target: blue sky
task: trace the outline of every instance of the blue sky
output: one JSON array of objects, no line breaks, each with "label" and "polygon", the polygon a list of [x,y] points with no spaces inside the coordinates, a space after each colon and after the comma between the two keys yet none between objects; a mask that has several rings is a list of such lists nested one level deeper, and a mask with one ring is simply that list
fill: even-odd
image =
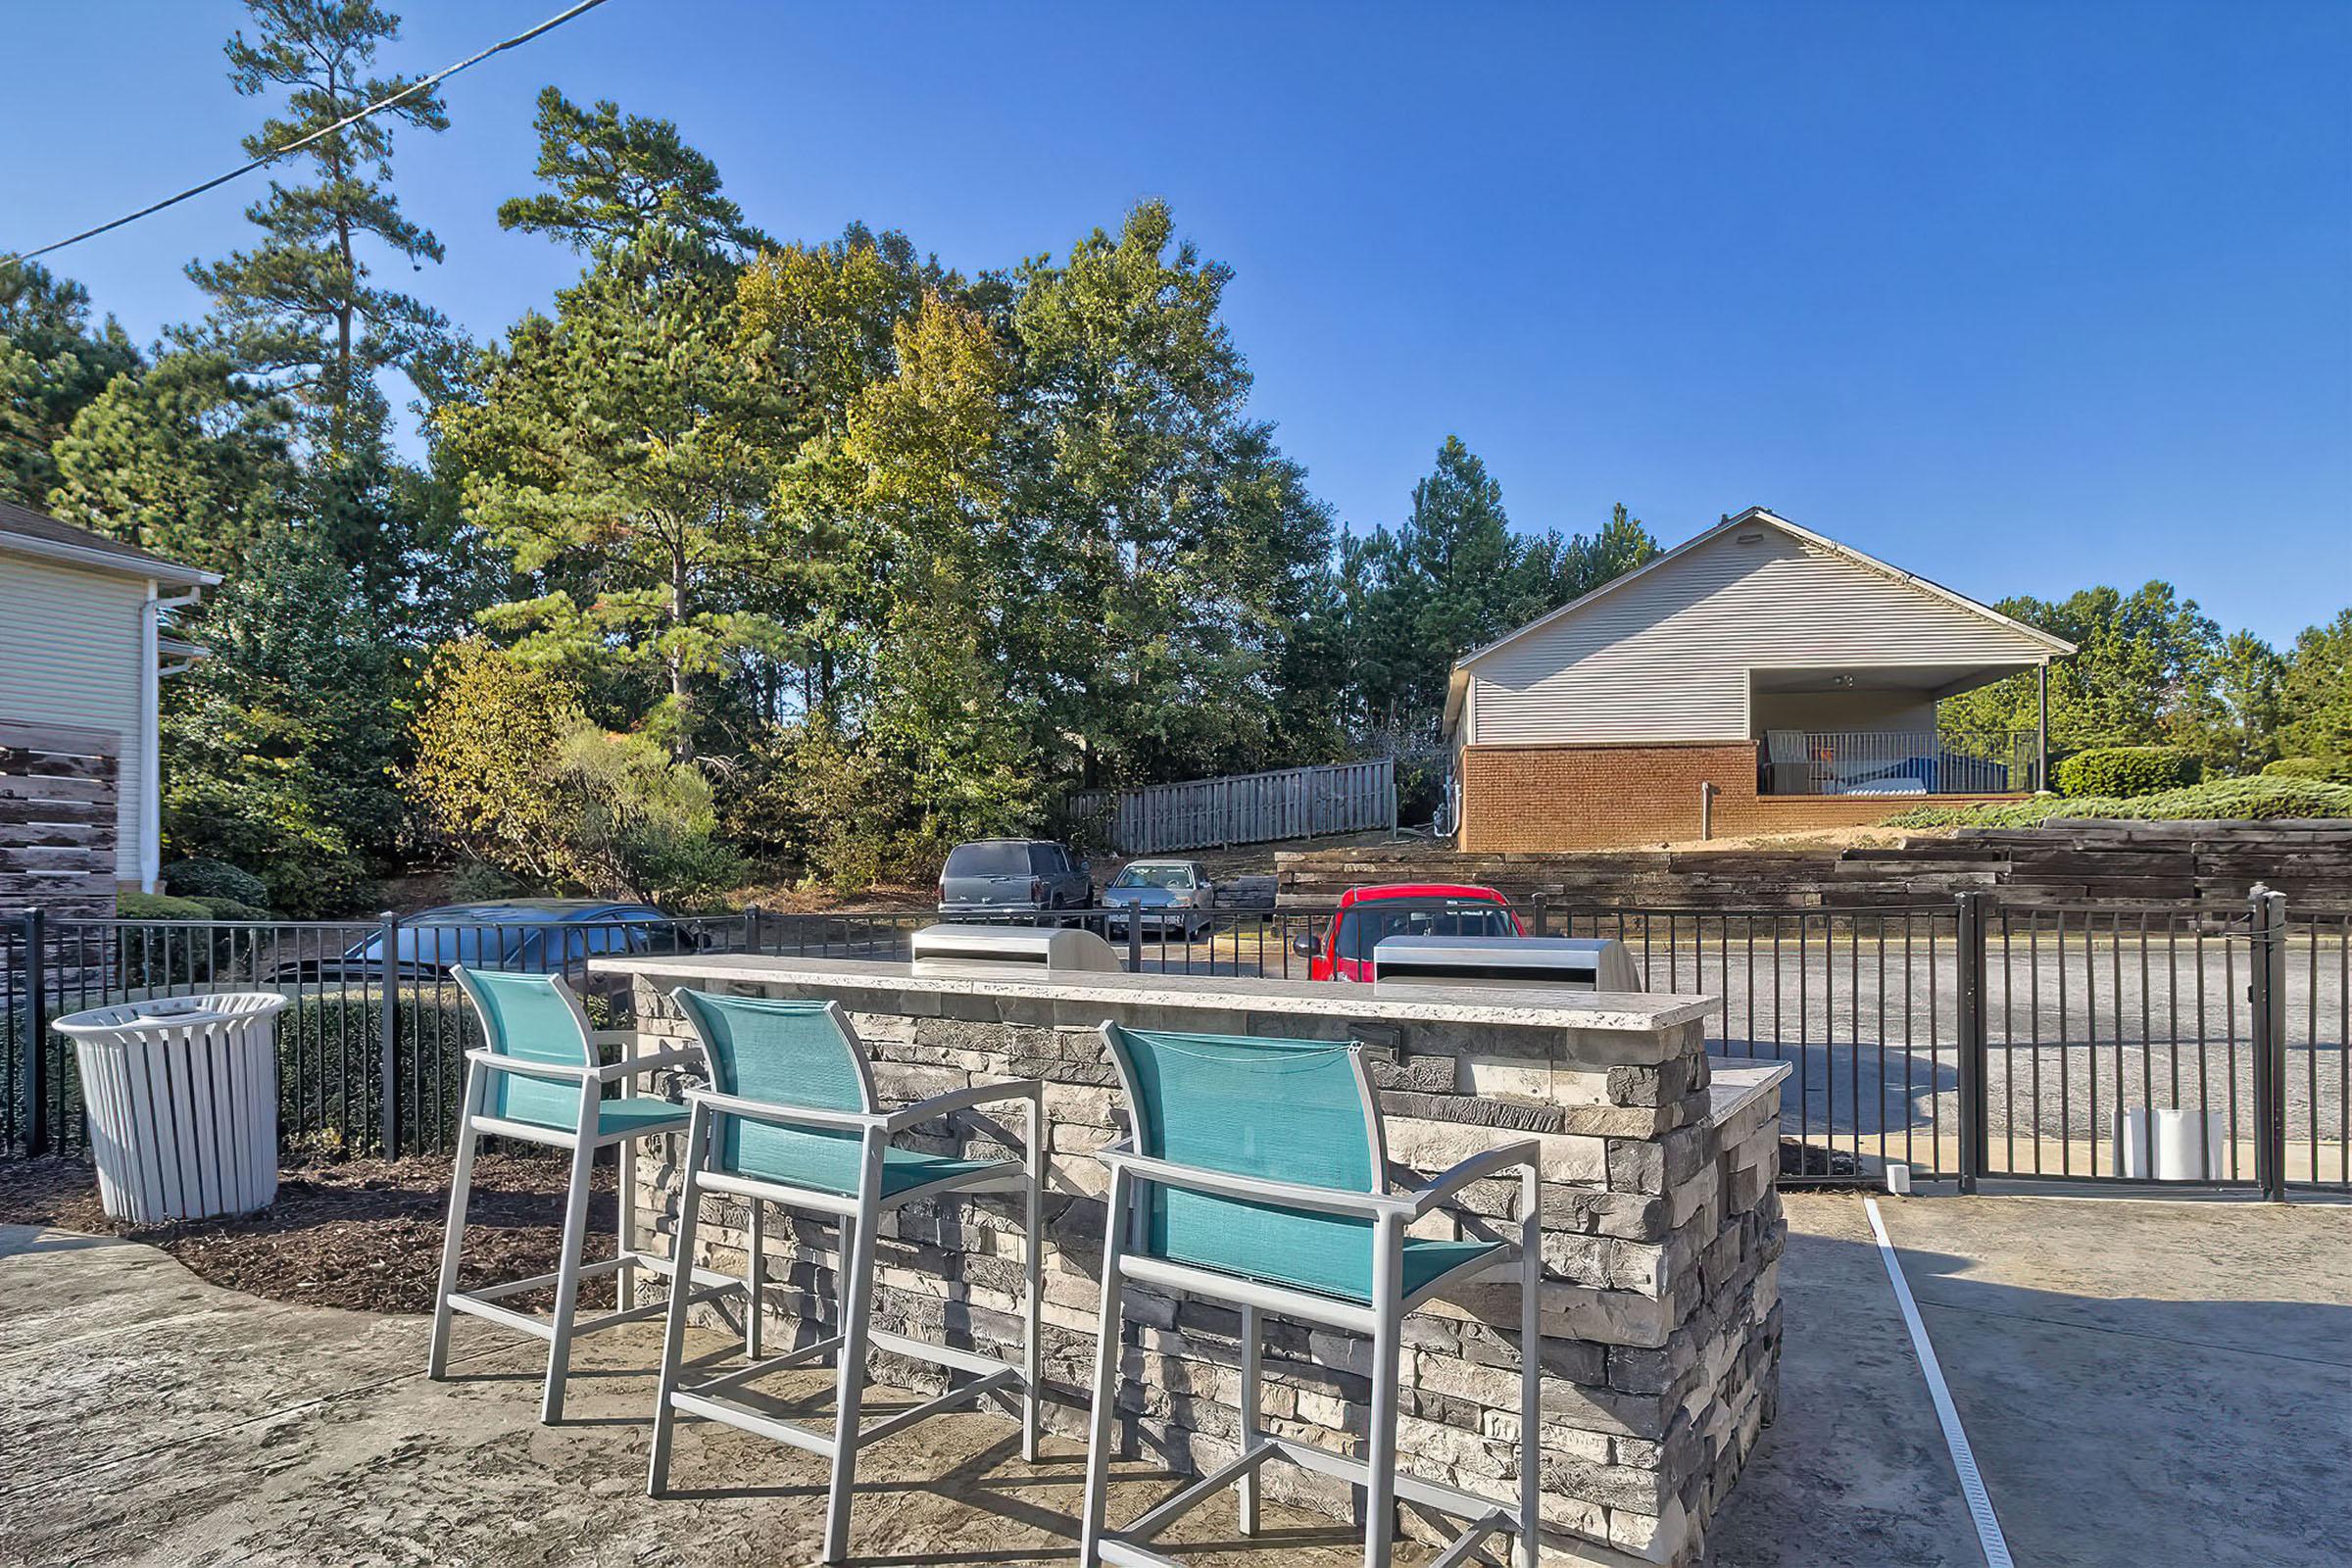
[{"label": "blue sky", "polygon": [[[544,82],[677,121],[756,221],[781,237],[826,238],[852,219],[899,228],[967,272],[1055,249],[1148,195],[1169,199],[1183,231],[1237,271],[1226,314],[1257,376],[1252,404],[1350,527],[1395,521],[1445,434],[1456,431],[1490,462],[1518,526],[1591,529],[1622,499],[1667,543],[1754,503],[1983,599],[2167,577],[2224,622],[2281,640],[2352,600],[2352,7],[2275,3],[926,6],[616,0],[451,84],[451,131],[403,142],[402,192],[450,254],[410,283],[477,336],[495,333],[576,272],[568,252],[495,227],[497,200],[529,187],[531,97]],[[0,100],[0,247],[44,242],[228,167],[257,108],[228,89],[218,47],[243,10],[221,0],[4,0],[10,89]],[[247,240],[234,186],[52,258],[141,338],[201,309],[178,266]],[[560,10],[559,0],[388,0],[408,23],[390,65],[431,70]]]}]

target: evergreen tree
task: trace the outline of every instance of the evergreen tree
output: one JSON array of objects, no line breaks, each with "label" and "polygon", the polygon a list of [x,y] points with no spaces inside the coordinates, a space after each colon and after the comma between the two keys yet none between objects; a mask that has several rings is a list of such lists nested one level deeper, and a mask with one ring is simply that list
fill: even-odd
[{"label": "evergreen tree", "polygon": [[467,397],[441,410],[440,433],[463,469],[466,512],[522,574],[524,593],[483,612],[486,624],[512,637],[525,660],[566,666],[592,679],[633,673],[656,677],[660,696],[642,716],[681,760],[697,755],[710,686],[740,651],[776,646],[782,633],[770,617],[745,607],[745,590],[778,568],[765,535],[773,432],[781,421],[777,382],[737,352],[736,268],[694,236],[647,227],[629,241],[604,246],[580,283],[561,293],[555,317],[529,316],[477,362]]},{"label": "evergreen tree", "polygon": [[93,331],[87,290],[32,262],[0,261],[0,498],[43,510],[58,476],[53,450],[81,410],[101,396],[116,377],[138,372],[142,358],[111,316]]},{"label": "evergreen tree", "polygon": [[501,227],[548,234],[586,252],[601,244],[627,240],[649,225],[694,236],[712,248],[750,251],[766,243],[763,235],[744,222],[739,206],[722,196],[718,170],[709,158],[683,143],[673,122],[623,115],[615,103],[604,100],[584,111],[552,85],[540,92],[534,123],[542,142],[535,172],[551,189],[509,199],[497,211]]},{"label": "evergreen tree", "polygon": [[167,353],[141,374],[122,374],[82,410],[53,452],[57,478],[49,507],[58,516],[176,560],[226,573],[239,565],[246,552],[273,520],[282,519],[298,484],[288,446],[290,415],[283,403],[235,377],[218,353]]},{"label": "evergreen tree", "polygon": [[[2132,744],[2177,744],[2206,754],[2216,717],[2212,676],[2222,642],[2218,627],[2193,602],[2180,599],[2169,583],[2151,581],[2130,595],[2108,585],[2084,589],[2056,604],[2026,597],[2005,598],[1993,607],[2004,614],[2076,643],[2078,655],[2054,662],[2049,669],[2049,722],[2054,747],[2062,751]],[[1939,723],[1971,733],[1991,734],[2034,728],[2037,701],[2034,676],[2025,672],[1939,704]]]},{"label": "evergreen tree", "polygon": [[2352,762],[2352,609],[2345,610],[2328,623],[2305,628],[2290,651],[2279,687],[2280,742],[2285,754]]}]

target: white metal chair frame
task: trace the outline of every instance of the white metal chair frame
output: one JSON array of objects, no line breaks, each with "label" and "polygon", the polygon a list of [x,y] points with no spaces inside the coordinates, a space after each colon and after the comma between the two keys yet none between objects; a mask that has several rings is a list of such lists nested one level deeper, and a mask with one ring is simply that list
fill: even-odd
[{"label": "white metal chair frame", "polygon": [[[1150,1548],[1148,1543],[1227,1486],[1238,1488],[1239,1533],[1255,1536],[1259,1522],[1257,1471],[1274,1457],[1364,1489],[1365,1568],[1389,1568],[1399,1499],[1468,1520],[1466,1528],[1428,1568],[1456,1568],[1475,1559],[1490,1534],[1514,1535],[1520,1568],[1538,1568],[1540,1557],[1541,1203],[1539,1144],[1523,1140],[1469,1156],[1412,1191],[1357,1193],[1243,1176],[1141,1155],[1129,1137],[1098,1152],[1111,1173],[1079,1567],[1182,1568],[1179,1560]],[[1122,1298],[1128,1281],[1215,1298],[1240,1310],[1241,1449],[1237,1458],[1182,1488],[1115,1534],[1105,1528],[1104,1511],[1121,1353]],[[1521,1283],[1520,1475],[1517,1510],[1452,1487],[1396,1472],[1396,1440],[1402,1320],[1424,1302],[1472,1280],[1514,1273]],[[1374,1222],[1371,1305],[1144,1254],[1145,1196],[1152,1185]],[[1365,1456],[1353,1457],[1263,1432],[1260,1419],[1261,1315],[1270,1313],[1370,1337],[1373,1344],[1372,1405]],[[1408,1295],[1401,1290],[1402,1245],[1407,1228],[1472,1183],[1515,1170],[1520,1174],[1521,1211],[1517,1244],[1435,1277]],[[1368,1122],[1377,1184],[1385,1189],[1387,1168],[1378,1102],[1359,1046],[1350,1051]],[[1126,1058],[1106,1023],[1102,1028],[1129,1105],[1140,1105]]]},{"label": "white metal chair frame", "polygon": [[[776,1356],[761,1358],[756,1341],[747,1347],[751,1362],[690,1387],[680,1384],[689,1296],[674,1293],[666,1318],[648,1483],[649,1495],[662,1496],[667,1489],[675,1419],[679,1413],[720,1422],[827,1458],[831,1467],[821,1561],[838,1563],[846,1556],[857,1454],[889,1435],[1012,1385],[1020,1388],[1023,1460],[1037,1460],[1041,1371],[1042,1214],[1046,1148],[1042,1082],[1023,1080],[971,1086],[889,1111],[841,1111],[783,1105],[693,1088],[675,1244],[679,1259],[693,1256],[701,1197],[713,1192],[749,1200],[754,1301],[760,1288],[760,1204],[765,1200],[833,1217],[841,1226],[839,1332]],[[870,1327],[876,1236],[882,1216],[909,1202],[1010,1192],[1023,1195],[1024,1281],[1022,1360],[1017,1367],[982,1353],[934,1345]],[[1025,1104],[1025,1151],[1018,1166],[961,1173],[885,1196],[880,1188],[889,1139],[920,1124],[984,1105],[1017,1101]],[[859,1192],[849,1196],[709,1169],[717,1124],[725,1116],[788,1127],[855,1132],[860,1137]],[[830,1435],[777,1418],[722,1396],[773,1372],[830,1357],[838,1367],[835,1423]],[[861,1428],[859,1420],[869,1348],[879,1348],[975,1379]],[[867,1053],[854,1050],[867,1105],[877,1103]],[[836,1003],[826,1009],[854,1047],[858,1042]]]},{"label": "white metal chair frame", "polygon": [[[575,1337],[652,1318],[667,1309],[664,1301],[638,1304],[635,1286],[639,1269],[670,1278],[672,1260],[637,1250],[633,1201],[635,1139],[683,1130],[689,1119],[683,1105],[677,1118],[606,1135],[597,1131],[603,1088],[662,1068],[700,1069],[700,1048],[675,1049],[639,1056],[635,1032],[593,1030],[576,995],[559,979],[554,989],[566,1002],[588,1052],[619,1051],[621,1060],[598,1066],[547,1063],[483,1049],[468,1050],[466,1095],[458,1137],[428,1358],[428,1377],[438,1381],[446,1376],[453,1314],[462,1312],[550,1344],[540,1419],[550,1425],[563,1419],[571,1342]],[[456,1289],[477,1139],[485,1134],[540,1144],[572,1152],[557,1271],[465,1292]],[[498,1072],[579,1085],[580,1102],[575,1125],[567,1129],[490,1114],[484,1108]],[[617,1250],[613,1258],[582,1263],[594,1158],[598,1150],[619,1146]],[[576,1312],[580,1282],[617,1273],[618,1309],[582,1319]],[[752,1282],[697,1268],[692,1280],[696,1301],[754,1286]],[[543,1318],[502,1304],[502,1298],[551,1286],[557,1291],[552,1314]],[[462,967],[454,973],[488,1030],[493,1028],[483,1001]]]}]

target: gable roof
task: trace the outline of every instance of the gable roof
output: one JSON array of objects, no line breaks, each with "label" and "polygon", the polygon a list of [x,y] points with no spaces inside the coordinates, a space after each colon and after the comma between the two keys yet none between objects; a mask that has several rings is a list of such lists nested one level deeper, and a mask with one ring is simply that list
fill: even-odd
[{"label": "gable roof", "polygon": [[1472,651],[1455,662],[1449,676],[1443,725],[1449,731],[1457,719],[1472,667],[1491,656],[1584,610],[1605,598],[1730,534],[1762,524],[1806,547],[1815,549],[1984,621],[2044,650],[2048,658],[2075,654],[2076,646],[2043,630],[2026,624],[1941,585],[1896,567],[1792,522],[1761,507],[1750,507],[1578,598]]},{"label": "gable roof", "polygon": [[1866,569],[1872,570],[2041,645],[2054,657],[2075,654],[2077,646],[2020,621],[1933,581],[1902,570],[1759,508],[1753,506],[1572,601],[1461,657],[1453,667],[1464,670],[1495,652],[1580,611],[1602,598],[1735,530],[1761,523],[1809,546],[1820,548]]},{"label": "gable roof", "polygon": [[56,560],[92,569],[187,586],[211,586],[221,581],[220,574],[189,566],[0,498],[0,549]]}]

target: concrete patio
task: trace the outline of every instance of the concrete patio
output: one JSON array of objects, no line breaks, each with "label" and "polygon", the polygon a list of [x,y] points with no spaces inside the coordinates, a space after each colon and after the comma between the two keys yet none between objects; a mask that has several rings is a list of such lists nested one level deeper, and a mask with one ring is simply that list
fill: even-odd
[{"label": "concrete patio", "polygon": [[[808,1561],[821,1509],[821,1461],[704,1425],[681,1436],[678,1497],[655,1504],[642,1495],[652,1330],[588,1340],[570,1425],[555,1431],[534,1424],[536,1348],[466,1324],[456,1383],[422,1379],[424,1321],[281,1305],[205,1285],[158,1250],[121,1242],[16,1228],[0,1234],[0,1563],[771,1564]],[[2352,1561],[2352,1209],[2000,1197],[1882,1204],[2018,1562],[2040,1564],[2295,1564]],[[1858,1197],[1791,1193],[1785,1286],[1788,1325],[1778,1420],[1712,1534],[1712,1560],[1725,1565],[1967,1565],[1983,1559]],[[1021,1465],[1010,1423],[979,1413],[947,1417],[873,1450],[862,1472],[853,1549],[862,1565],[990,1565],[1071,1561],[1080,1454],[1058,1441],[1035,1469]],[[1202,1565],[1351,1563],[1359,1557],[1344,1528],[1292,1513],[1254,1544],[1233,1539],[1229,1512],[1211,1505],[1175,1533]],[[1112,1513],[1127,1518],[1159,1489],[1153,1470],[1129,1465]],[[781,1395],[822,1400],[819,1377],[776,1380]]]}]

